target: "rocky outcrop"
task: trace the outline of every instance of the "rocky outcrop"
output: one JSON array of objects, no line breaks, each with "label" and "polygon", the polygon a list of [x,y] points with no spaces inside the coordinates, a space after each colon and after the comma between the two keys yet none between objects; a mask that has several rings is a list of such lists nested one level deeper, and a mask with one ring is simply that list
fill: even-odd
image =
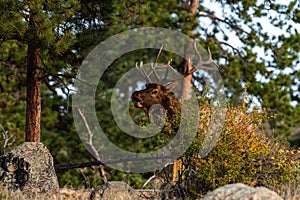
[{"label": "rocky outcrop", "polygon": [[38,196],[39,197],[52,197],[58,192],[59,188],[58,182],[54,168],[53,159],[50,153],[46,147],[42,143],[32,142],[26,142],[19,146],[18,146],[10,152],[1,156],[0,159],[0,188],[8,191],[6,192],[14,194],[17,193],[21,193],[27,199],[34,199]]},{"label": "rocky outcrop", "polygon": [[49,151],[42,143],[31,142],[27,142],[15,148],[10,152],[1,156],[0,157],[0,199],[16,199],[20,200],[35,199],[63,200],[68,199],[108,200],[127,200],[142,199],[142,193],[135,190],[124,182],[109,182],[94,189],[84,190],[63,189],[59,192],[59,186],[54,167],[53,159]]},{"label": "rocky outcrop", "polygon": [[130,200],[141,199],[138,193],[132,188],[127,184],[125,182],[117,181],[112,181],[98,187],[91,193],[90,198],[92,200]]},{"label": "rocky outcrop", "polygon": [[98,188],[86,190],[62,189],[60,191],[59,196],[59,200],[64,200],[68,199],[77,200],[77,199],[84,200],[132,200],[153,199],[160,199],[158,198],[154,198],[155,193],[151,192],[152,193],[146,192],[138,191],[134,189],[124,182],[120,181],[112,181],[97,187]]},{"label": "rocky outcrop", "polygon": [[262,187],[252,188],[243,184],[239,183],[235,184],[232,184],[221,187],[212,192],[208,193],[204,198],[203,200],[225,200],[223,199],[232,200],[240,199],[247,200],[267,200],[265,199],[272,200],[282,200],[282,199],[279,195],[272,191],[264,187]]}]

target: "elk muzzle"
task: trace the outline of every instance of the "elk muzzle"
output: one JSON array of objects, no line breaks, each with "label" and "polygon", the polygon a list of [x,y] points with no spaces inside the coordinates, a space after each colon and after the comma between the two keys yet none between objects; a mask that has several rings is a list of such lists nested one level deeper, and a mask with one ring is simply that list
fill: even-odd
[{"label": "elk muzzle", "polygon": [[139,91],[135,91],[132,95],[132,97],[131,97],[135,107],[138,108],[142,108],[143,106],[143,100],[141,96],[140,95]]}]

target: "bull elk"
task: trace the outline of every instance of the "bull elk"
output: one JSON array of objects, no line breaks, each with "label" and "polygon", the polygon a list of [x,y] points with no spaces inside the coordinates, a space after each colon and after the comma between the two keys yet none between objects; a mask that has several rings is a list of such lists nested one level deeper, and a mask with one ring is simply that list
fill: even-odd
[{"label": "bull elk", "polygon": [[[195,72],[196,70],[201,68],[212,63],[217,64],[212,60],[212,56],[210,50],[208,49],[209,54],[209,58],[207,61],[203,61],[201,56],[199,52],[196,47],[196,42],[194,42],[194,48],[198,56],[198,60],[197,64],[193,67],[190,59],[189,59],[187,68],[181,76],[169,78],[167,77],[169,70],[177,71],[171,66],[171,60],[166,64],[162,66],[157,65],[158,58],[164,46],[162,46],[154,62],[151,66],[151,71],[147,74],[143,66],[142,61],[139,66],[136,63],[136,68],[138,72],[146,82],[145,89],[133,92],[131,98],[133,102],[135,107],[143,110],[151,123],[150,113],[150,109],[153,105],[158,104],[162,106],[166,110],[167,114],[167,121],[174,121],[175,115],[181,113],[181,109],[180,105],[179,98],[174,95],[171,91],[172,86],[178,81],[191,74]],[[166,71],[162,79],[156,71],[156,69],[161,69],[166,67]],[[155,78],[155,81],[151,80],[152,73]]]},{"label": "bull elk", "polygon": [[[199,52],[196,47],[196,42],[194,42],[193,46],[198,57],[198,61],[196,65],[192,67],[191,59],[188,60],[188,65],[184,72],[181,76],[169,78],[167,77],[169,70],[177,71],[171,66],[171,61],[164,65],[158,66],[157,62],[160,54],[164,46],[162,46],[155,60],[151,65],[151,70],[148,74],[145,69],[141,61],[140,65],[136,64],[136,68],[138,72],[145,81],[146,82],[145,89],[133,92],[131,98],[133,103],[136,108],[142,109],[145,113],[149,121],[151,122],[156,119],[151,119],[151,107],[157,104],[161,105],[166,111],[166,123],[171,121],[171,125],[175,123],[178,118],[177,116],[181,114],[181,109],[179,99],[171,92],[171,88],[173,84],[187,76],[192,74],[198,69],[203,68],[207,65],[213,63],[217,65],[213,60],[210,50],[208,48],[209,57],[207,61],[203,61],[201,56]],[[175,165],[182,165],[175,161],[173,168],[173,180],[175,179],[178,168],[179,167]],[[160,77],[156,71],[158,69],[163,69],[164,67],[166,70],[164,76]],[[155,81],[151,80],[151,76],[155,77]]]}]

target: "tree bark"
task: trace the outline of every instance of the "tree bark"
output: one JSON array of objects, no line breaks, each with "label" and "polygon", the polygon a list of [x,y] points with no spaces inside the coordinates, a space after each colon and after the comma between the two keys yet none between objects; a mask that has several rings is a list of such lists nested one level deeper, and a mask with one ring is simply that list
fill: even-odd
[{"label": "tree bark", "polygon": [[197,10],[199,2],[199,0],[192,0],[190,1],[190,5],[189,12],[190,12],[194,15],[196,15]]},{"label": "tree bark", "polygon": [[[187,76],[186,76],[182,82],[181,89],[181,98],[184,100],[188,100],[190,97],[191,88],[192,84],[192,74],[191,74]],[[182,162],[179,158],[179,160],[175,160],[173,166],[173,180],[174,182],[180,180],[184,177],[179,177],[183,174],[181,173],[184,169],[184,165],[183,167]],[[199,0],[191,0],[190,3],[189,12],[193,14],[194,15],[196,15]],[[184,67],[183,72],[187,72],[191,70],[193,66],[192,67],[192,63],[185,59],[183,66]],[[185,53],[187,53],[189,48],[193,48],[192,44],[188,44],[184,47],[185,49]],[[194,35],[194,30],[192,30],[187,34],[191,37],[195,36]]]},{"label": "tree bark", "polygon": [[[191,74],[187,76],[186,76],[183,81],[181,87],[181,95],[182,99],[186,100],[190,98],[190,92],[192,84],[192,74]],[[194,15],[196,15],[199,2],[199,0],[192,0],[190,1],[189,12],[192,13]],[[187,60],[185,60],[184,63],[184,70],[182,71],[186,71],[186,72],[192,69],[192,63]],[[191,37],[195,36],[194,35],[194,30],[192,30],[187,34]],[[192,48],[192,45],[187,45],[185,48],[185,49],[190,48]],[[187,49],[186,52],[188,52]]]},{"label": "tree bark", "polygon": [[[40,56],[41,48],[37,45],[35,41],[28,41],[27,60],[27,97],[26,101],[27,105],[26,110],[26,125],[25,138],[26,142],[40,142],[40,126],[41,104],[41,65],[41,60]],[[30,19],[29,24],[29,29],[33,32],[29,33],[33,39],[32,35],[35,34],[35,29],[34,24],[32,19]]]}]

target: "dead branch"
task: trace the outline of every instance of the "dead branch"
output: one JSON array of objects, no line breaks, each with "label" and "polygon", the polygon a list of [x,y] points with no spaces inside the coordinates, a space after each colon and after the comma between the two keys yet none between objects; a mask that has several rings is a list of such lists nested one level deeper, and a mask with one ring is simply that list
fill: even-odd
[{"label": "dead branch", "polygon": [[3,142],[4,140],[3,148],[4,150],[10,146],[15,142],[16,137],[14,136],[9,137],[8,132],[8,130],[7,132],[1,124],[0,123],[0,128],[2,129],[1,133],[2,131]]},{"label": "dead branch", "polygon": [[63,164],[55,165],[55,170],[59,171],[73,169],[79,168],[83,168],[95,166],[103,166],[111,164],[115,164],[124,162],[135,161],[145,161],[149,160],[166,159],[174,159],[174,157],[162,156],[153,156],[149,157],[140,157],[142,158],[136,157],[130,157],[121,159],[113,160],[99,161],[101,160],[88,162],[83,163],[71,164]]},{"label": "dead branch", "polygon": [[[91,150],[93,155],[95,155],[97,160],[100,160],[100,156],[98,152],[93,144],[93,138],[94,134],[91,130],[85,117],[83,113],[80,108],[77,108],[77,110],[84,123],[85,126],[88,134],[88,142],[85,144],[89,145],[90,149]],[[106,183],[107,181],[106,173],[104,169],[104,167],[101,163],[99,170],[100,170],[100,174],[102,177],[104,182]]]}]

